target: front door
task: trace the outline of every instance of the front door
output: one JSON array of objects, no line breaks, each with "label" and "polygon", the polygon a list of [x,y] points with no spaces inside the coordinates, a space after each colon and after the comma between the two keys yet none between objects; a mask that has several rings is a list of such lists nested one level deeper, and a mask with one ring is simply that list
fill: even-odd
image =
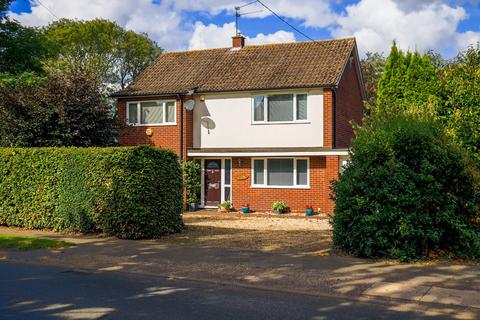
[{"label": "front door", "polygon": [[206,159],[204,163],[205,163],[204,177],[204,202],[205,206],[218,206],[221,201],[221,160],[214,160]]}]

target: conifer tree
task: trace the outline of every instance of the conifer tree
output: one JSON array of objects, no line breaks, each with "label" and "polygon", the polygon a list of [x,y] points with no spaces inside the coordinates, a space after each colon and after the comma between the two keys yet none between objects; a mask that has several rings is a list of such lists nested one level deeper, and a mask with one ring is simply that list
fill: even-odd
[{"label": "conifer tree", "polygon": [[435,68],[428,54],[422,55],[416,51],[415,53],[408,52],[405,54],[397,48],[396,43],[394,42],[385,67],[384,73],[379,83],[378,89],[377,110],[395,114],[401,111],[423,112],[428,106],[436,101],[438,90],[438,76]]},{"label": "conifer tree", "polygon": [[403,80],[406,69],[405,60],[406,60],[403,52],[398,49],[394,41],[390,53],[388,57],[383,75],[379,82],[378,89],[377,105],[388,107],[386,108],[396,105],[403,97]]}]

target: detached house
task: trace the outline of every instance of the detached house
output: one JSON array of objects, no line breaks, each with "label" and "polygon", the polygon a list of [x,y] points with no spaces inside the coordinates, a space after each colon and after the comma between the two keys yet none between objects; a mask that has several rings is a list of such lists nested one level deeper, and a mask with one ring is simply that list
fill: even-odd
[{"label": "detached house", "polygon": [[253,210],[270,210],[273,201],[286,201],[292,211],[304,210],[307,204],[331,214],[334,204],[330,197],[330,181],[337,178],[342,165],[348,156],[348,150],[353,135],[350,120],[360,123],[363,114],[362,105],[364,90],[355,39],[348,39],[245,46],[245,37],[235,35],[232,48],[227,48],[164,53],[127,88],[114,94],[118,99],[118,108],[121,125],[119,140],[121,145],[149,144],[172,149],[182,160],[199,159],[203,165],[201,207],[216,207],[220,202],[229,200],[236,208],[248,203]]}]

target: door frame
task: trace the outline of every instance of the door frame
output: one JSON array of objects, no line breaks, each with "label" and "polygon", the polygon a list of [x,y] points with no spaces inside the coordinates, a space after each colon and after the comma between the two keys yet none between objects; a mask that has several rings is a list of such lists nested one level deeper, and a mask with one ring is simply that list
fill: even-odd
[{"label": "door frame", "polygon": [[[201,199],[200,208],[205,208],[209,209],[218,207],[214,206],[205,206],[205,166],[205,159],[212,160],[221,160],[221,196],[220,203],[225,202],[225,187],[230,187],[230,201],[232,204],[232,198],[233,190],[232,186],[233,176],[233,165],[232,158],[226,157],[217,157],[213,158],[201,158]],[[230,160],[230,184],[225,185],[225,160]]]}]

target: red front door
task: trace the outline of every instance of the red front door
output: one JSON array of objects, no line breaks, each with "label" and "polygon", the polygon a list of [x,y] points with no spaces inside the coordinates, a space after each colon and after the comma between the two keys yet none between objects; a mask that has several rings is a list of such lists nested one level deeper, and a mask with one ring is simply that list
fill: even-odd
[{"label": "red front door", "polygon": [[204,200],[205,206],[217,206],[221,201],[221,160],[211,160],[205,159],[204,182]]}]

